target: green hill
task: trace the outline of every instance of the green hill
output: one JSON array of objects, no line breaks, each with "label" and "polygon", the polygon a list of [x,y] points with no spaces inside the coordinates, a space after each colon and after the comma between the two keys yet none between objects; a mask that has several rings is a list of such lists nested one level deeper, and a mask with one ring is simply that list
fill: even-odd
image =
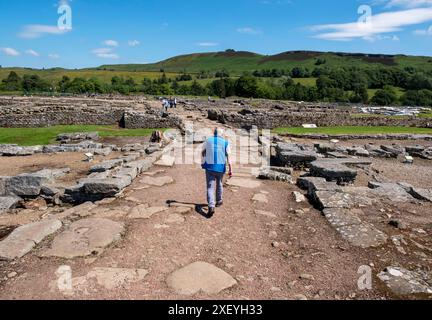
[{"label": "green hill", "polygon": [[[227,70],[232,77],[240,76],[243,72],[248,71],[276,69],[281,70],[291,70],[295,67],[302,67],[307,68],[311,71],[317,67],[326,67],[330,68],[343,67],[375,68],[380,67],[397,67],[401,68],[412,67],[424,72],[432,72],[432,57],[428,57],[397,55],[362,54],[348,53],[304,51],[291,51],[273,55],[264,55],[243,51],[228,50],[224,52],[199,53],[177,56],[160,62],[148,64],[129,64],[103,65],[99,67],[80,69],[64,69],[60,68],[42,69],[18,68],[0,68],[0,80],[6,78],[11,71],[15,71],[21,77],[25,74],[37,74],[54,85],[64,76],[72,78],[80,77],[88,79],[94,77],[105,83],[110,83],[112,77],[117,76],[126,78],[131,76],[138,84],[145,78],[156,79],[161,77],[161,71],[165,72],[168,78],[175,78],[181,71],[196,74],[202,71],[213,73],[217,71]],[[299,79],[303,81],[313,81],[310,85],[314,85],[315,79]],[[199,80],[204,84],[212,79]]]},{"label": "green hill", "polygon": [[250,71],[268,69],[282,69],[287,70],[297,67],[306,67],[313,70],[318,64],[332,68],[343,66],[347,67],[354,66],[365,68],[380,66],[389,67],[412,67],[424,70],[432,70],[432,57],[424,57],[397,55],[361,54],[329,52],[299,51],[291,51],[269,56],[243,51],[232,51],[230,50],[225,52],[201,53],[177,56],[163,61],[151,64],[147,64],[103,65],[97,69],[121,71],[148,71],[156,72],[162,70],[166,72],[180,72],[184,71],[192,73],[196,73],[202,71],[218,71],[224,69],[234,74],[239,74],[245,71]]}]

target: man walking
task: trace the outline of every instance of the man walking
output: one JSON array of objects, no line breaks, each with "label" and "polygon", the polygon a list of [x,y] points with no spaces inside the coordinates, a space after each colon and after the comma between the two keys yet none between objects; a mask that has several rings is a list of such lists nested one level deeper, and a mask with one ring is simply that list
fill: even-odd
[{"label": "man walking", "polygon": [[208,218],[212,217],[215,213],[215,208],[223,205],[223,178],[227,170],[227,163],[228,165],[228,174],[230,178],[232,175],[232,166],[230,158],[230,151],[229,142],[223,138],[223,131],[219,128],[214,128],[214,136],[207,139],[203,147],[202,154],[205,160],[205,161],[202,167],[206,170],[207,190],[207,198],[209,207]]}]

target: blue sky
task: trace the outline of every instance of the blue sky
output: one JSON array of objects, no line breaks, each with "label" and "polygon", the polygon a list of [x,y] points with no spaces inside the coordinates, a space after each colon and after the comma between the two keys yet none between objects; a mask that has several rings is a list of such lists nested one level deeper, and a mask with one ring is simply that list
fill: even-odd
[{"label": "blue sky", "polygon": [[[432,55],[432,0],[225,0],[212,1],[194,0],[53,0],[0,0],[0,65],[42,68],[55,67],[78,68],[121,63],[145,63],[159,61],[176,55],[197,52],[220,51],[230,48],[268,54],[273,54],[290,50],[306,50],[425,55]],[[70,6],[72,14],[70,30],[58,29],[58,7],[65,4]],[[372,19],[367,15],[371,9]]]}]

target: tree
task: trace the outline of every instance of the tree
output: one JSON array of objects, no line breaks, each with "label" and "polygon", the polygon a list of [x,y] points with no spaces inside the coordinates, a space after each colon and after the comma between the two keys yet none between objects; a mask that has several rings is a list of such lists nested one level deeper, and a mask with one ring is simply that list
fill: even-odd
[{"label": "tree", "polygon": [[22,86],[24,91],[29,92],[48,92],[50,89],[50,84],[46,81],[42,79],[37,75],[24,75],[22,82]]},{"label": "tree", "polygon": [[410,106],[431,106],[432,104],[432,91],[430,90],[422,89],[424,90],[410,90],[408,91],[402,96],[401,101],[403,105]]},{"label": "tree", "polygon": [[3,83],[4,90],[9,91],[18,91],[22,89],[22,79],[18,76],[16,72],[12,71],[11,71],[8,76],[7,78],[2,81]]},{"label": "tree", "polygon": [[249,98],[255,96],[258,88],[258,83],[256,78],[251,75],[246,74],[242,76],[236,81],[235,86],[235,92],[237,96]]},{"label": "tree", "polygon": [[63,76],[61,80],[59,81],[58,86],[59,87],[59,91],[64,93],[67,92],[68,88],[70,85],[71,81],[69,77],[67,76]]},{"label": "tree", "polygon": [[205,89],[195,80],[192,84],[190,88],[190,94],[196,96],[201,96],[205,95]]},{"label": "tree", "polygon": [[396,93],[393,88],[389,87],[390,86],[385,86],[382,90],[378,90],[375,94],[371,101],[374,104],[383,106],[387,106],[396,104],[398,100]]}]

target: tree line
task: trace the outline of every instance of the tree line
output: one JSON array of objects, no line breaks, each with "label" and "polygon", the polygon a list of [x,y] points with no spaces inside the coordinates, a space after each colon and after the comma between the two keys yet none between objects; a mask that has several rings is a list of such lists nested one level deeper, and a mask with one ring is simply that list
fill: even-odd
[{"label": "tree line", "polygon": [[[231,78],[226,71],[221,71],[218,78],[204,85],[187,74],[181,74],[172,80],[164,73],[157,79],[144,78],[140,83],[130,77],[121,77],[115,76],[111,79],[111,83],[105,83],[96,78],[87,79],[79,77],[72,79],[65,75],[58,83],[53,84],[37,75],[25,75],[21,77],[13,71],[0,84],[0,90],[9,92],[20,91],[28,94],[45,93],[80,94],[102,94],[113,93],[126,94],[142,93],[150,95],[167,96],[173,95],[210,96],[217,96],[223,98],[235,96],[249,98],[259,98],[279,100],[336,102],[369,103],[380,105],[395,105],[432,106],[432,82],[430,74],[388,68],[378,72],[379,69],[363,70],[351,69],[321,70],[319,75],[314,69],[317,78],[315,86],[306,86],[295,82],[291,76],[287,75],[263,79],[251,73],[246,73],[237,78]],[[399,98],[395,87],[406,89],[404,94]],[[369,96],[369,89],[377,89],[373,96]]]}]

